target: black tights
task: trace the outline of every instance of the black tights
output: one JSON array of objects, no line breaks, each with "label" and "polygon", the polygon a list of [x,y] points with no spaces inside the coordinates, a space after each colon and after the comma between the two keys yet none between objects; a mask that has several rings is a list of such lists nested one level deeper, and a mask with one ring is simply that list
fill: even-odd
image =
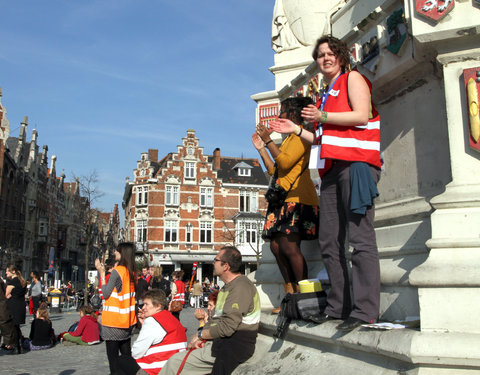
[{"label": "black tights", "polygon": [[15,339],[17,350],[19,353],[22,352],[22,343],[23,335],[20,326],[20,324],[15,324]]},{"label": "black tights", "polygon": [[308,277],[308,271],[305,259],[300,250],[300,245],[301,239],[299,234],[293,233],[287,235],[282,233],[278,233],[271,239],[270,248],[275,257],[281,273],[286,283],[295,283]]},{"label": "black tights", "polygon": [[115,375],[119,374],[118,366],[119,352],[123,355],[131,356],[131,338],[121,341],[106,340],[106,345],[107,357],[109,362],[110,372],[111,375]]}]

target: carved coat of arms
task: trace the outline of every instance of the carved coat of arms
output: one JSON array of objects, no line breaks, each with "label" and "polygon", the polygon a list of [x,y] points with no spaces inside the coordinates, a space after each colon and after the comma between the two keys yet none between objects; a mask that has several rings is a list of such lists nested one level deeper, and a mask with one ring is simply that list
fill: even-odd
[{"label": "carved coat of arms", "polygon": [[443,18],[453,9],[456,0],[416,0],[416,12],[420,15],[427,18],[437,22]]},{"label": "carved coat of arms", "polygon": [[467,69],[463,70],[464,76],[464,80],[466,91],[468,119],[469,121],[469,141],[470,147],[480,152],[480,110],[479,106],[480,100],[480,67]]}]

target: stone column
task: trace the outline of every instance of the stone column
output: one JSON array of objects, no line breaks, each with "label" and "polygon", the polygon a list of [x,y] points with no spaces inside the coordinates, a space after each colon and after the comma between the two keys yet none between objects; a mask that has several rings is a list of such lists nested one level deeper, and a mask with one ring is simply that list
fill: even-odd
[{"label": "stone column", "polygon": [[[480,154],[469,147],[469,131],[466,92],[463,79],[463,69],[480,66],[480,48],[467,48],[460,51],[449,50],[439,51],[438,60],[443,67],[450,154],[450,165],[437,165],[436,168],[451,168],[452,180],[446,187],[445,192],[433,198],[430,203],[435,210],[431,216],[432,238],[426,242],[431,251],[425,263],[413,270],[409,279],[418,288],[422,332],[448,332],[452,338],[457,337],[456,333],[467,335],[474,340],[477,348],[480,344],[480,322],[478,315],[480,304],[480,196]],[[471,341],[464,346],[465,366],[468,362],[469,354],[473,350]],[[448,347],[449,338],[443,336]]]}]

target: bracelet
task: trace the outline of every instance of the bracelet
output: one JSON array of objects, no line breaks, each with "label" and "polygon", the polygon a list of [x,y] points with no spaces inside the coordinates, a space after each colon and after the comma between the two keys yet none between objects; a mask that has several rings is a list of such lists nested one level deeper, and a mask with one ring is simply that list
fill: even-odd
[{"label": "bracelet", "polygon": [[265,147],[266,146],[270,143],[274,141],[271,139],[265,143]]},{"label": "bracelet", "polygon": [[303,129],[304,128],[300,127],[300,132],[296,135],[299,137],[300,137],[303,131]]},{"label": "bracelet", "polygon": [[[301,129],[298,125],[295,124],[295,129],[293,133],[298,136],[301,132],[301,130],[299,132],[299,129]],[[298,135],[297,133],[298,130]]]},{"label": "bracelet", "polygon": [[321,111],[321,117],[320,121],[321,123],[325,123],[327,119],[328,113],[324,111]]}]

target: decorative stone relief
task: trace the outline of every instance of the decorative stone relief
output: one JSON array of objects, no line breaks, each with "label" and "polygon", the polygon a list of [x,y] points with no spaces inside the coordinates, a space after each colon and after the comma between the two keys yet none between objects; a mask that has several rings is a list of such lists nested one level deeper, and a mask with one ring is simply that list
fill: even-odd
[{"label": "decorative stone relief", "polygon": [[318,37],[328,32],[328,15],[339,3],[343,3],[343,0],[325,0],[321,1],[315,0],[276,0],[274,8],[272,24],[272,49],[277,53],[298,48],[304,46],[309,46],[313,44]]},{"label": "decorative stone relief", "polygon": [[191,196],[188,196],[187,198],[187,202],[180,205],[180,207],[182,210],[186,210],[189,214],[190,213],[193,211],[194,211],[198,210],[199,206],[196,204],[194,204],[193,205]]},{"label": "decorative stone relief", "polygon": [[212,220],[215,218],[213,213],[212,210],[208,209],[203,209],[200,211],[199,218],[201,220]]},{"label": "decorative stone relief", "polygon": [[173,208],[169,208],[171,209],[166,209],[164,215],[165,218],[177,219],[181,217],[180,216],[178,210],[179,209]]},{"label": "decorative stone relief", "polygon": [[416,0],[416,12],[420,15],[435,22],[437,22],[444,18],[454,7],[455,3],[455,0]]},{"label": "decorative stone relief", "polygon": [[480,115],[479,111],[480,95],[480,67],[464,69],[464,80],[467,96],[467,107],[469,123],[469,141],[470,147],[480,152]]}]

